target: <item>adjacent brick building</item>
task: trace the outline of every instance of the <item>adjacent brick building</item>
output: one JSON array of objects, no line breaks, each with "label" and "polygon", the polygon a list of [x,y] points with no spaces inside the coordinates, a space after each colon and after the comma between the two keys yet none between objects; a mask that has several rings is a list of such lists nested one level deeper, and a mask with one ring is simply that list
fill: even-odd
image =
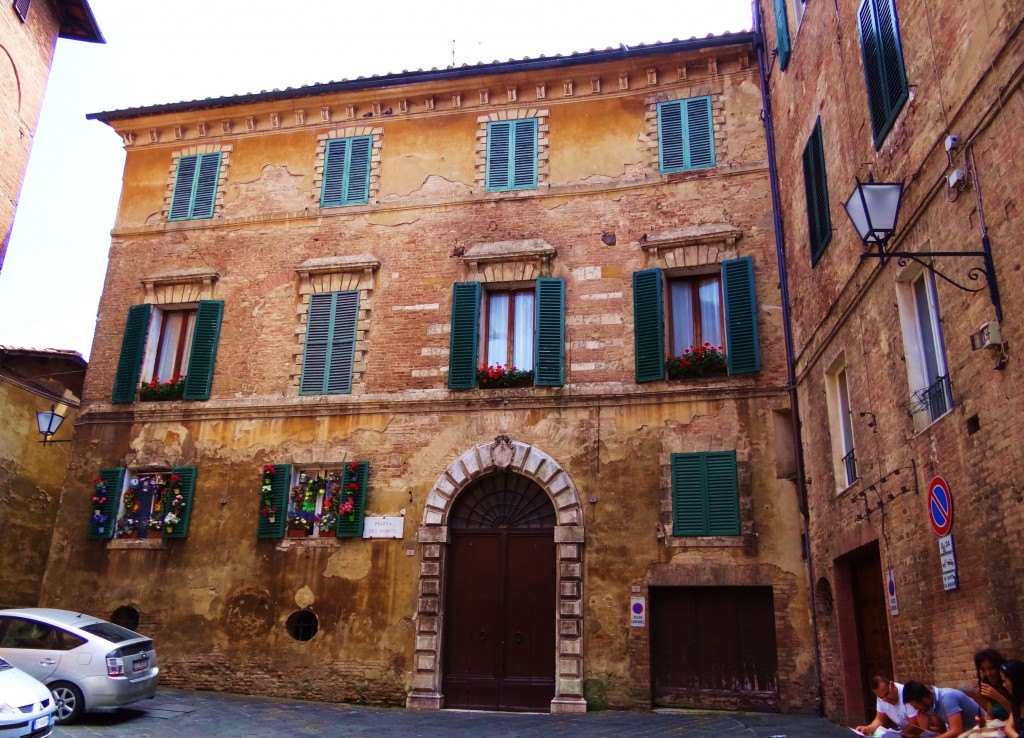
[{"label": "adjacent brick building", "polygon": [[349,701],[560,711],[662,704],[808,710],[817,706],[808,578],[804,562],[765,143],[752,35],[744,33],[559,57],[399,74],[272,92],[96,114],[125,140],[126,169],[85,394],[43,595],[44,603],[114,617],[156,637],[166,684]]},{"label": "adjacent brick building", "polygon": [[3,263],[18,200],[58,37],[102,43],[103,38],[86,0],[13,0],[6,3],[0,15],[0,270]]},{"label": "adjacent brick building", "polygon": [[[1020,528],[1024,484],[1022,368],[1014,350],[1022,345],[1021,239],[1022,145],[1021,129],[1024,4],[1016,0],[918,3],[907,0],[840,0],[835,5],[778,0],[761,3],[782,218],[810,521],[810,540],[825,709],[830,717],[858,723],[875,708],[864,683],[874,672],[949,686],[977,687],[971,653],[989,645],[1019,657],[1023,648]],[[871,176],[877,183],[904,183],[896,233],[885,248],[917,257],[862,258],[864,248],[843,207],[857,184]],[[928,490],[935,476],[943,478],[953,497],[953,555],[940,560],[939,538],[929,522]],[[985,276],[982,256],[927,256],[937,252],[980,252],[990,243],[993,263]],[[971,336],[987,324],[990,347],[972,350]],[[985,283],[996,281],[1002,298],[996,301]],[[941,274],[973,291],[962,291]]]}]

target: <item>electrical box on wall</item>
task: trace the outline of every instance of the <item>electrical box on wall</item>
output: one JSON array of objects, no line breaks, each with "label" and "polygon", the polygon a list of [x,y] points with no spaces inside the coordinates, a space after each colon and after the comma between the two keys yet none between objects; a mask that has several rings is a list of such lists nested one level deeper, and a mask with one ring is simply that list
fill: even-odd
[{"label": "electrical box on wall", "polygon": [[970,336],[972,350],[976,350],[988,348],[1002,348],[1002,341],[999,323],[994,321],[983,324],[979,330]]}]

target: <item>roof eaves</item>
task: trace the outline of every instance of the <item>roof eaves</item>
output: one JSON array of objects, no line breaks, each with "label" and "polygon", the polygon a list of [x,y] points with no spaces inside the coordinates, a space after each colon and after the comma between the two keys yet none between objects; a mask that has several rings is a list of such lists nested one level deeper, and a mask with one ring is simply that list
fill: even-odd
[{"label": "roof eaves", "polygon": [[58,34],[61,38],[104,44],[105,40],[87,0],[58,0],[58,4],[61,10],[61,23]]},{"label": "roof eaves", "polygon": [[146,116],[212,109],[259,102],[268,102],[331,94],[337,92],[388,87],[482,76],[490,74],[501,74],[585,65],[615,60],[753,43],[754,34],[747,31],[732,33],[628,47],[624,45],[614,48],[546,57],[465,65],[455,68],[420,70],[308,85],[300,87],[178,102],[87,114],[86,118],[107,123]]}]

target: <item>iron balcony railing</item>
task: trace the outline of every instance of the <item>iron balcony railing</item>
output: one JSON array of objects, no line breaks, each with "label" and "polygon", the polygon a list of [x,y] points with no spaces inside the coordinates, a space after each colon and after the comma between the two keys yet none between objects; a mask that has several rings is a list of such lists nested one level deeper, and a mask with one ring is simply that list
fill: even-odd
[{"label": "iron balcony railing", "polygon": [[856,450],[852,449],[843,457],[843,462],[846,474],[846,485],[849,486],[858,478],[855,451]]},{"label": "iron balcony railing", "polygon": [[927,410],[930,420],[934,421],[951,409],[952,403],[951,388],[948,374],[937,378],[934,383],[927,387],[916,391],[911,396],[903,405],[908,414],[912,417],[918,413]]}]

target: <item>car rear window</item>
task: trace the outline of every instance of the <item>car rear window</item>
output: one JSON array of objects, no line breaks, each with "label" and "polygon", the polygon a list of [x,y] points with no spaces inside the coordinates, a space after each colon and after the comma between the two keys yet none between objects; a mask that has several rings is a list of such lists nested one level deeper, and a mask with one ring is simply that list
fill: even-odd
[{"label": "car rear window", "polygon": [[100,637],[113,643],[120,643],[126,641],[144,637],[139,634],[127,629],[108,622],[103,622],[80,626],[81,630]]},{"label": "car rear window", "polygon": [[0,671],[4,671],[13,667],[7,662],[4,659],[0,658]]}]

